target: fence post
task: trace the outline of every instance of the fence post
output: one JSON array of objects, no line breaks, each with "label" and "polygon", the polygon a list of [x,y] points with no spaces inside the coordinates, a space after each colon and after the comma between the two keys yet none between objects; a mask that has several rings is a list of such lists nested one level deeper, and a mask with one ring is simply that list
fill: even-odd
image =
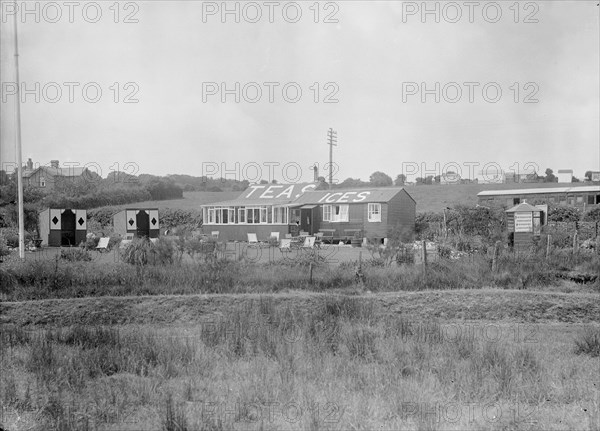
[{"label": "fence post", "polygon": [[311,261],[309,264],[309,282],[312,286],[313,282],[313,264]]},{"label": "fence post", "polygon": [[492,272],[496,272],[497,270],[497,259],[499,248],[500,243],[501,242],[497,241],[494,246],[493,252],[492,263]]},{"label": "fence post", "polygon": [[576,231],[573,236],[573,254],[576,254],[578,251],[578,234]]},{"label": "fence post", "polygon": [[546,257],[545,255],[546,260],[548,260],[550,254],[551,244],[551,235],[548,235],[547,238]]},{"label": "fence post", "polygon": [[423,268],[423,272],[424,282],[425,280],[425,279],[427,271],[427,255],[426,242],[424,239],[422,242],[422,254]]}]

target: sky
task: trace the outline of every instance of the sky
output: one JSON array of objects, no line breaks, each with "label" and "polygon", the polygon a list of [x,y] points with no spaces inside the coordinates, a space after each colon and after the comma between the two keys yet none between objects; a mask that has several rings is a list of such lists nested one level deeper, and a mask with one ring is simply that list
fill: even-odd
[{"label": "sky", "polygon": [[[371,173],[382,170],[393,178],[404,172],[411,179],[457,170],[464,178],[476,176],[483,169],[521,170],[572,169],[580,179],[586,170],[600,170],[600,38],[598,1],[577,1],[497,2],[478,2],[472,8],[464,2],[337,1],[333,2],[227,2],[228,14],[222,2],[183,1],[87,2],[17,2],[19,57],[23,159],[46,166],[52,159],[97,170],[104,177],[115,169],[130,173],[206,175],[253,181],[261,179],[294,182],[311,181],[315,162],[322,176],[329,177],[328,128],[337,131],[337,146],[333,148],[334,182],[350,177],[368,180]],[[15,160],[15,100],[13,2],[0,2],[2,104],[0,114],[0,162],[5,164]]]}]

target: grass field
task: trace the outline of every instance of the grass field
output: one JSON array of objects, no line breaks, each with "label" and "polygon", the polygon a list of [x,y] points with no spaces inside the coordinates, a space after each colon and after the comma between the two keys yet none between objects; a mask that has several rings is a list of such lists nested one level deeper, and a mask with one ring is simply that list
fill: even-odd
[{"label": "grass field", "polygon": [[[477,204],[477,193],[486,190],[537,188],[543,188],[565,186],[577,187],[586,183],[559,184],[555,183],[525,183],[521,184],[472,184],[450,185],[410,186],[405,188],[417,203],[417,212],[439,212],[446,208],[461,204],[472,206]],[[185,192],[183,199],[160,201],[149,201],[136,204],[141,207],[173,208],[192,209],[200,209],[199,205],[234,199],[239,196],[241,192]],[[119,207],[125,208],[132,205],[123,205]]]},{"label": "grass field", "polygon": [[430,292],[348,296],[301,293],[281,295],[208,295],[183,297],[97,298],[0,304],[2,352],[0,361],[1,379],[2,424],[6,430],[78,429],[129,430],[346,430],[350,429],[439,430],[597,430],[600,376],[598,369],[599,318],[597,295],[574,296],[520,291],[477,290],[438,293]]}]

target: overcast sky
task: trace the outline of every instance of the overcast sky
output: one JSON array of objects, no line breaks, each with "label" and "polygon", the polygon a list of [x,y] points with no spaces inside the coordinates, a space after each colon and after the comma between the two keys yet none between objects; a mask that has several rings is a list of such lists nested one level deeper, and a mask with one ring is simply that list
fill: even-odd
[{"label": "overcast sky", "polygon": [[[463,3],[426,2],[431,11],[439,7],[439,23],[434,14],[422,15],[422,2],[341,1],[318,4],[281,2],[272,9],[266,3],[228,2],[229,9],[239,8],[239,24],[234,14],[221,15],[221,2],[181,1],[137,1],[111,8],[112,2],[98,2],[103,15],[96,20],[96,4],[81,2],[71,10],[62,1],[49,8],[45,3],[27,2],[27,8],[41,13],[23,15],[23,4],[19,2],[20,79],[31,92],[21,107],[23,159],[47,165],[51,159],[81,164],[98,163],[104,176],[131,161],[140,168],[126,167],[132,173],[203,175],[212,172],[233,178],[239,162],[238,180],[257,178],[255,166],[261,165],[263,179],[270,179],[269,164],[280,163],[272,169],[278,182],[312,180],[311,164],[318,163],[324,176],[328,160],[327,129],[337,130],[338,146],[334,148],[335,178],[340,181],[348,177],[366,179],[377,169],[393,177],[402,172],[422,176],[460,168],[464,177],[491,162],[509,172],[535,162],[540,171],[572,168],[580,178],[587,169],[600,169],[599,104],[599,8],[597,0],[521,2],[516,9],[511,2],[481,2],[472,9]],[[14,159],[14,97],[9,83],[14,81],[11,2],[2,2],[2,163]],[[222,102],[221,82],[231,91]],[[431,91],[422,101],[421,82]],[[92,103],[97,87],[103,91],[97,102]],[[88,100],[83,99],[82,88],[86,83]],[[69,100],[69,85],[74,89],[72,104]],[[138,103],[123,103],[127,97]],[[236,103],[236,82],[240,89]],[[299,177],[294,166],[303,169]]]}]

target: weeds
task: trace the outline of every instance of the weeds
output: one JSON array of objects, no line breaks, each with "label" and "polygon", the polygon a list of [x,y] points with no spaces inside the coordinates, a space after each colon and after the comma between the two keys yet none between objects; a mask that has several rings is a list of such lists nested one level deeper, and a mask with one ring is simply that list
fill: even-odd
[{"label": "weeds", "polygon": [[575,353],[579,355],[584,354],[590,355],[592,357],[600,357],[600,328],[588,326],[584,330],[578,337],[575,341]]}]

